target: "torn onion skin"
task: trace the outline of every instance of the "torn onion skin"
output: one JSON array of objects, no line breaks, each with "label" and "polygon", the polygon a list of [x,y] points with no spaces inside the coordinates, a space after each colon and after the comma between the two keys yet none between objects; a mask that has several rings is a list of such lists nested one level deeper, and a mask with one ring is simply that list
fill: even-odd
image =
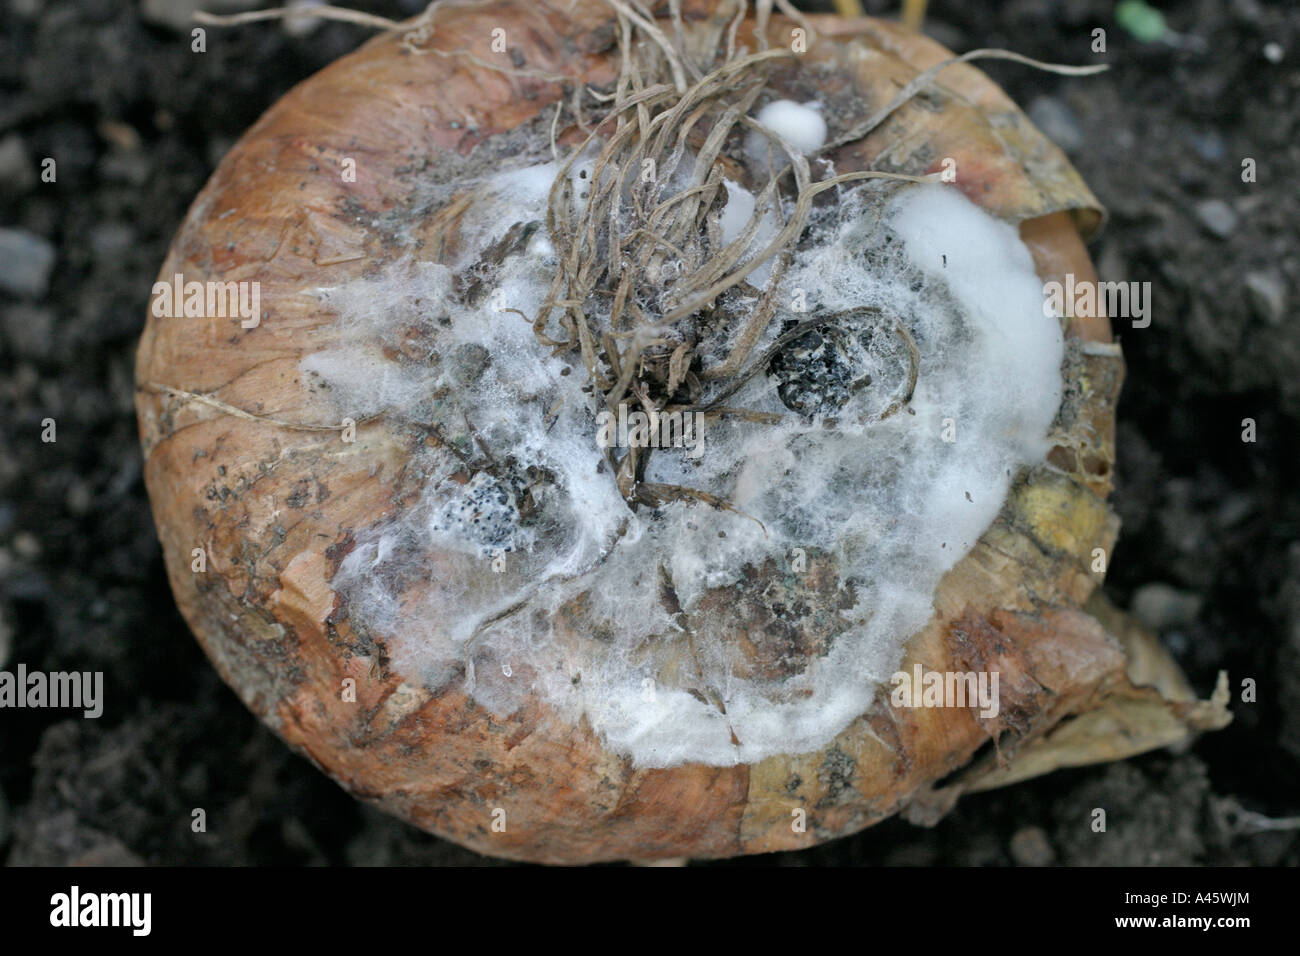
[{"label": "torn onion skin", "polygon": [[[1099,277],[1068,213],[1057,212],[1021,222],[1020,227],[1021,238],[1032,254],[1037,272],[1044,281],[1064,282],[1067,275],[1072,274],[1076,283],[1096,283]],[[1109,318],[1103,314],[1095,316],[1076,316],[1071,318],[1067,333],[1082,341],[1108,343],[1113,341]]]},{"label": "torn onion skin", "polygon": [[[330,581],[358,536],[402,508],[407,451],[380,419],[357,424],[355,442],[230,414],[179,393],[200,394],[256,415],[289,422],[329,422],[330,410],[302,379],[298,361],[340,339],[337,318],[299,290],[353,279],[401,254],[388,221],[412,211],[431,169],[473,162],[494,140],[552,109],[564,86],[536,75],[492,71],[459,56],[413,55],[388,34],[326,68],[285,95],[240,140],[193,203],[159,276],[260,282],[263,319],[248,330],[236,318],[148,319],[137,356],[137,404],[147,483],[171,586],[182,613],[221,676],[271,729],[354,795],[430,832],[489,855],[552,863],[730,856],[803,848],[857,831],[902,810],[917,820],[935,819],[957,798],[951,779],[986,741],[997,740],[1001,767],[1013,766],[1069,718],[1128,701],[1176,709],[1156,691],[1130,683],[1124,644],[1084,608],[1102,578],[1091,570],[1094,548],[1110,554],[1119,525],[1107,505],[1115,404],[1123,368],[1106,319],[1074,320],[1066,336],[1103,347],[1084,351],[1071,373],[1088,380],[1062,425],[1077,441],[1013,489],[994,525],[942,581],[930,624],[910,640],[899,671],[999,669],[1002,701],[999,716],[983,720],[975,709],[890,707],[886,686],[870,708],[816,753],[776,756],[751,765],[642,768],[606,748],[585,722],[562,728],[541,699],[503,719],[486,711],[455,681],[435,693],[390,666],[382,634],[358,634]],[[943,110],[904,109],[885,127],[832,153],[838,173],[866,167],[903,134],[927,155],[892,156],[893,165],[918,175],[953,150],[970,198],[1020,229],[1042,278],[1094,276],[1079,230],[1096,228],[1101,210],[1063,157],[983,74],[966,64],[942,73]],[[443,51],[482,48],[495,26],[507,27],[516,65],[606,87],[618,77],[610,18],[601,2],[480,4],[441,10],[431,45]],[[773,71],[774,92],[801,101],[814,84],[831,111],[856,103],[860,119],[923,68],[950,55],[930,40],[878,21],[811,17],[820,32],[803,58]],[[439,254],[438,209],[421,209],[405,229],[432,259]],[[768,28],[774,44],[786,42],[795,24],[776,16]],[[993,117],[1014,117],[1016,143],[999,140]],[[712,3],[689,4],[689,23],[711,16]],[[345,157],[357,160],[355,183],[338,175]],[[206,571],[191,570],[196,547],[206,554]],[[1154,733],[1137,747],[1169,743]],[[350,677],[356,701],[339,692]],[[740,34],[753,49],[752,22]]]}]

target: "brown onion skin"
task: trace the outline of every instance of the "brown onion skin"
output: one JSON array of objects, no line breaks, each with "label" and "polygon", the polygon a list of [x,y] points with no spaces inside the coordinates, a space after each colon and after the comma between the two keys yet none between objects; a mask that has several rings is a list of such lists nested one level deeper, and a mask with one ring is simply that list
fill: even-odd
[{"label": "brown onion skin", "polygon": [[[1110,477],[1097,469],[1062,484],[1059,493],[1085,502],[1065,537],[1051,541],[1015,501],[939,588],[936,619],[911,641],[900,669],[1001,669],[1003,712],[988,722],[965,710],[895,710],[883,698],[818,754],[775,758],[754,766],[639,769],[605,748],[587,726],[562,728],[540,700],[505,719],[486,713],[455,683],[435,696],[392,670],[381,644],[357,635],[329,581],[358,533],[403,507],[405,452],[380,421],[360,425],[351,445],[332,434],[284,430],[159,392],[157,385],[208,395],[255,414],[296,422],[330,422],[333,414],[300,380],[298,361],[338,339],[335,317],[298,292],[304,286],[355,279],[399,252],[395,231],[382,223],[410,207],[428,170],[462,157],[549,108],[561,91],[557,83],[482,69],[462,58],[405,53],[396,36],[382,36],[303,83],[274,105],[227,156],[190,209],[159,277],[260,281],[265,319],[247,331],[234,319],[149,319],[137,355],[137,397],[146,481],[178,607],[223,678],[274,732],[351,792],[418,826],[490,855],[558,863],[679,856],[718,857],[800,848],[856,831],[925,798],[932,783],[964,764],[981,744],[1000,735],[1008,753],[1125,682],[1123,650],[1081,606],[1098,582],[1085,563],[1092,547],[1110,548],[1117,528],[1105,504]],[[615,76],[601,4],[581,1],[570,19],[566,4],[521,3],[446,9],[435,34],[439,49],[482,48],[494,27],[504,25],[526,66],[602,84]],[[960,189],[995,213],[1018,221],[1043,277],[1094,275],[1075,222],[1081,208],[1011,209],[1003,157],[974,155],[964,160]],[[917,69],[948,54],[934,43],[880,22],[815,19],[827,35],[808,54],[814,58],[859,36],[896,51],[890,69]],[[1094,383],[1080,413],[1092,422],[1099,456],[1112,451],[1113,404],[1123,370],[1117,360],[1088,367]],[[837,170],[861,168],[880,150],[876,141],[838,150]],[[1097,343],[1110,341],[1109,322],[1075,321],[1068,334]],[[1011,107],[992,83],[967,78],[983,109]],[[823,770],[832,751],[852,758],[834,787]],[[343,157],[356,158],[358,181],[345,184],[338,173]],[[191,571],[192,549],[206,549],[207,572]],[[792,807],[807,810],[806,830],[791,828]],[[355,678],[357,702],[343,701],[340,687]],[[794,67],[783,74],[794,92],[805,82]],[[491,828],[496,807],[506,810],[506,831]],[[777,17],[772,35],[791,25]]]}]

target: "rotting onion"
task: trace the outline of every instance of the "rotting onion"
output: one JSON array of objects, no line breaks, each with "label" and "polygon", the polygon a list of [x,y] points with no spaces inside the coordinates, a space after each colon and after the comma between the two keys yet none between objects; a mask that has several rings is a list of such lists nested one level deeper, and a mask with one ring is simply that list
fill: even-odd
[{"label": "rotting onion", "polygon": [[[1221,700],[1197,702],[1169,660],[1094,594],[1118,528],[1106,502],[1122,361],[1105,320],[1035,316],[1037,285],[1055,277],[1095,278],[1081,239],[1100,224],[1100,207],[1062,156],[983,75],[923,37],[880,21],[776,16],[732,2],[671,3],[658,20],[630,1],[449,5],[375,39],[288,93],[239,141],[194,203],[161,271],[162,282],[256,283],[259,315],[150,316],[138,353],[137,401],[149,489],[177,604],[222,676],[274,731],[355,794],[423,828],[495,856],[554,862],[745,854],[810,846],[899,813],[933,821],[965,790],[998,785],[1065,765],[1127,756],[1227,722]],[[918,703],[929,674],[996,678],[994,706],[899,706],[898,690],[915,674]],[[701,449],[648,441],[663,420],[698,423]],[[966,764],[991,739],[997,755]]]}]

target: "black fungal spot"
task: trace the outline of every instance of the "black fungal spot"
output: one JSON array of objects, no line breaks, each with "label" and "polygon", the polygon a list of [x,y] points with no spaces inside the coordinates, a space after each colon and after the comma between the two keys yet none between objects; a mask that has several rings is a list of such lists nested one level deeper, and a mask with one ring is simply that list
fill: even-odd
[{"label": "black fungal spot", "polygon": [[512,487],[484,472],[479,472],[463,489],[459,496],[446,504],[429,524],[433,531],[451,534],[469,541],[478,547],[481,554],[489,556],[499,552],[509,552],[515,550],[520,518]]},{"label": "black fungal spot", "polygon": [[[776,379],[778,394],[785,407],[809,416],[832,414],[843,407],[857,390],[870,385],[872,380],[864,367],[874,336],[874,329],[851,331],[829,325],[811,329],[784,348],[769,363],[768,374]],[[798,324],[793,320],[787,320],[782,331],[788,331]]]}]

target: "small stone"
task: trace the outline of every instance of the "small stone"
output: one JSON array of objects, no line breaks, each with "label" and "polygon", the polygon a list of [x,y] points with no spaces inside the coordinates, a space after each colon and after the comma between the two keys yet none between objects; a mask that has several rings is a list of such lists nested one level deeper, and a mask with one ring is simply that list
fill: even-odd
[{"label": "small stone", "polygon": [[118,256],[132,247],[135,241],[135,234],[131,227],[121,222],[107,221],[95,225],[91,230],[89,238],[91,247],[97,257],[105,258]]},{"label": "small stone", "polygon": [[76,516],[84,516],[89,512],[93,502],[93,496],[89,487],[81,481],[76,481],[69,487],[66,498],[66,504],[69,511]]},{"label": "small stone", "polygon": [[1227,148],[1223,138],[1216,130],[1192,132],[1188,138],[1194,150],[1200,158],[1208,162],[1219,162],[1226,154]]},{"label": "small stone", "polygon": [[152,164],[149,155],[143,151],[132,151],[112,148],[99,164],[98,172],[106,180],[124,183],[138,187],[143,186],[152,175]]},{"label": "small stone", "polygon": [[1257,0],[1232,0],[1231,5],[1232,12],[1241,22],[1249,24],[1257,23],[1261,16],[1261,11]]},{"label": "small stone", "polygon": [[24,531],[16,533],[12,540],[12,546],[15,553],[23,560],[33,561],[40,557],[42,549],[38,540],[31,532]]},{"label": "small stone", "polygon": [[0,312],[0,338],[16,357],[32,360],[46,359],[53,351],[55,316],[51,309],[20,303]]},{"label": "small stone", "polygon": [[45,239],[25,230],[0,228],[0,288],[20,296],[35,298],[43,296],[48,289],[50,276],[55,263],[56,255],[54,246]]},{"label": "small stone", "polygon": [[1231,493],[1224,496],[1221,504],[1215,513],[1215,520],[1219,527],[1223,529],[1234,527],[1250,515],[1256,510],[1256,498],[1252,495],[1241,493]]},{"label": "small stone", "polygon": [[1245,286],[1251,306],[1259,317],[1270,325],[1281,325],[1286,309],[1286,287],[1281,275],[1272,271],[1258,271],[1249,273],[1245,276]]},{"label": "small stone", "polygon": [[1132,603],[1132,612],[1149,628],[1156,631],[1192,624],[1199,614],[1202,604],[1201,596],[1190,592],[1182,591],[1164,583],[1154,582],[1142,586],[1135,592]]},{"label": "small stone", "polygon": [[1029,826],[1020,829],[1014,833],[1009,842],[1009,851],[1013,859],[1018,865],[1040,867],[1052,864],[1056,856],[1044,830],[1037,826]]},{"label": "small stone", "polygon": [[96,125],[96,130],[102,138],[114,148],[128,152],[140,150],[142,143],[140,135],[132,125],[123,121],[105,118],[100,120]]},{"label": "small stone", "polygon": [[1040,96],[1030,104],[1028,115],[1032,123],[1050,139],[1067,152],[1074,152],[1083,145],[1083,134],[1074,112],[1062,101],[1050,96]]},{"label": "small stone", "polygon": [[36,183],[36,175],[20,134],[13,133],[0,139],[0,191],[15,194],[25,192]]},{"label": "small stone", "polygon": [[1201,224],[1211,233],[1221,239],[1226,238],[1235,230],[1238,222],[1237,213],[1225,201],[1218,199],[1208,199],[1196,204],[1196,215]]}]

